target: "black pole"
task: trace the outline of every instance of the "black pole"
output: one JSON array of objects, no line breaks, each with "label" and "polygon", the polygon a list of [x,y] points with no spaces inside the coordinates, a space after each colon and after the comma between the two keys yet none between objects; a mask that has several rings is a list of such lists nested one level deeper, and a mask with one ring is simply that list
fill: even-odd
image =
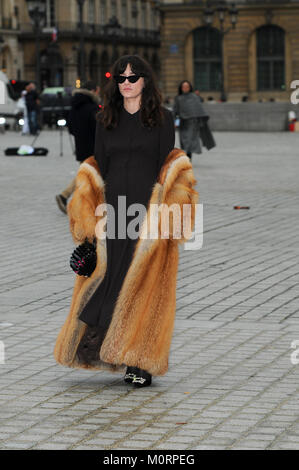
[{"label": "black pole", "polygon": [[225,34],[221,27],[221,61],[222,67],[221,76],[222,74],[221,81],[221,101],[223,102],[227,100],[225,91],[224,82],[224,34]]},{"label": "black pole", "polygon": [[38,20],[36,20],[35,25],[36,46],[36,78],[37,88],[38,92],[42,91],[40,89],[41,82],[40,77],[40,27],[38,23]]},{"label": "black pole", "polygon": [[80,45],[79,49],[80,53],[80,77],[81,85],[84,80],[85,82],[85,67],[84,46],[84,39],[83,18],[83,5],[85,0],[78,0],[79,9],[80,23]]},{"label": "black pole", "polygon": [[[57,95],[60,108],[60,116],[58,116],[58,120],[65,119],[64,112],[64,106],[62,92],[58,92]],[[60,134],[60,155],[62,158],[63,154],[63,128],[60,124],[59,128]]]}]

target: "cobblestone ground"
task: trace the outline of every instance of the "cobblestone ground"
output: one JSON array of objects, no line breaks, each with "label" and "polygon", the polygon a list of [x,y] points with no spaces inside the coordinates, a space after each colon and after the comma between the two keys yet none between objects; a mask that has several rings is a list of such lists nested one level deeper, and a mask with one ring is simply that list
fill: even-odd
[{"label": "cobblestone ground", "polygon": [[[11,132],[0,136],[1,238],[0,242],[1,272],[0,339],[5,348],[5,362],[0,365],[1,449],[299,449],[299,364],[291,362],[292,342],[298,340],[299,349],[298,266],[299,199],[298,188],[299,160],[299,133],[214,133],[218,148],[195,156],[193,161],[204,215],[203,249],[195,251],[181,250],[177,287],[177,313],[168,374],[162,377],[154,377],[152,387],[137,390],[124,383],[122,376],[109,373],[69,369],[57,364],[53,356],[53,348],[59,330],[68,312],[74,279],[68,264],[73,247],[66,216],[58,210],[54,197],[76,173],[78,166],[72,154],[68,135],[64,133],[64,156],[59,155],[59,132],[46,130],[39,138],[38,145],[50,146],[48,157],[5,157],[3,148],[31,141]],[[250,210],[233,210],[234,204],[249,205]]]}]

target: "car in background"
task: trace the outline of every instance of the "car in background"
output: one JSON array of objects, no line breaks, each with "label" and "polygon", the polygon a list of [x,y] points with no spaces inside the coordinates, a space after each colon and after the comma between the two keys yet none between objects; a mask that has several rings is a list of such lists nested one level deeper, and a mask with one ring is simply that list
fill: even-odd
[{"label": "car in background", "polygon": [[49,128],[56,127],[59,120],[64,119],[68,121],[69,113],[71,109],[71,102],[73,87],[46,87],[40,95],[40,102],[41,122],[42,126],[46,124]]},{"label": "car in background", "polygon": [[0,77],[1,87],[3,94],[0,105],[0,124],[2,132],[7,129],[16,129],[18,124],[18,120],[23,115],[18,106],[18,101],[11,86],[10,82],[6,74],[0,71]]},{"label": "car in background", "polygon": [[30,82],[29,81],[12,79],[9,82],[9,86],[8,88],[9,94],[12,99],[16,101],[20,99],[21,97],[22,92]]}]

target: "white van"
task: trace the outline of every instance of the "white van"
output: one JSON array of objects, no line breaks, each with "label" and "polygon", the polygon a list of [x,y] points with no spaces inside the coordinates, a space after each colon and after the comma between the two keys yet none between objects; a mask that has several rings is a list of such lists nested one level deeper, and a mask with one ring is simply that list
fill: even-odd
[{"label": "white van", "polygon": [[17,101],[15,101],[10,97],[8,89],[9,85],[9,81],[7,77],[4,73],[0,71],[0,122],[0,126],[7,125],[11,128],[15,128],[17,115],[21,112],[17,105]]}]

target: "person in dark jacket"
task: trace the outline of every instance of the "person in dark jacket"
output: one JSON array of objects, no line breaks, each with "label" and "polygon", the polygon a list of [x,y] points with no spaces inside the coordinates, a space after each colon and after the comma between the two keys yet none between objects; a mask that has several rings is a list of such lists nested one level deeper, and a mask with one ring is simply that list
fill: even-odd
[{"label": "person in dark jacket", "polygon": [[191,161],[192,157],[192,153],[202,153],[200,137],[203,145],[209,150],[216,146],[213,136],[207,123],[209,118],[202,104],[201,99],[197,94],[193,92],[192,84],[187,80],[185,80],[180,83],[178,90],[178,95],[175,97],[173,111],[173,115],[174,119],[179,118],[180,122],[179,126],[180,144],[181,148],[185,150]]},{"label": "person in dark jacket", "polygon": [[[80,164],[86,159],[94,154],[95,137],[96,127],[96,115],[99,110],[100,100],[99,96],[100,88],[94,81],[88,81],[79,89],[74,90],[71,103],[71,109],[68,120],[69,131],[73,136],[74,134],[76,154],[76,159]],[[75,177],[66,188],[66,189],[56,196],[56,199],[58,206],[62,212],[67,213],[67,201],[73,193],[75,188]]]},{"label": "person in dark jacket", "polygon": [[39,96],[36,90],[36,85],[32,82],[31,82],[26,86],[27,92],[25,96],[25,101],[27,110],[29,127],[31,135],[36,135],[38,131],[38,118],[39,100]]}]

